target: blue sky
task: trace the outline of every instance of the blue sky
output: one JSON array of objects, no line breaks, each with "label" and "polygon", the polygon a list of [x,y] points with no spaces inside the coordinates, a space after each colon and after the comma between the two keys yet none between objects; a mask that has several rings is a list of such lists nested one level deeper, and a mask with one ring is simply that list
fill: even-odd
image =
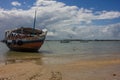
[{"label": "blue sky", "polygon": [[115,10],[120,11],[119,5],[120,1],[120,0],[56,0],[58,1],[66,3],[68,5],[73,5],[71,6],[75,5],[79,7],[89,8],[87,9],[92,8],[93,8],[93,9],[98,11],[99,10]]},{"label": "blue sky", "polygon": [[[34,12],[37,8],[37,20],[36,24],[38,28],[47,28],[48,30],[48,34],[47,38],[52,39],[56,39],[71,38],[68,36],[71,36],[76,39],[76,38],[81,39],[120,39],[120,8],[119,6],[120,0],[0,0],[0,32],[4,33],[3,31],[7,29],[15,28],[21,26],[32,26],[33,20]],[[4,34],[2,34],[1,36],[0,34],[0,38],[2,38]]]},{"label": "blue sky", "polygon": [[[101,10],[106,10],[110,11],[108,10],[120,11],[120,7],[119,6],[120,0],[57,0],[57,1],[65,3],[66,5],[73,6],[78,6],[79,8],[82,7],[86,8],[91,9],[91,8],[98,11]],[[11,9],[14,7],[10,4],[12,3],[10,2],[17,1],[23,5],[16,8],[29,9],[28,5],[29,6],[33,6],[33,4],[37,1],[35,0],[0,0],[0,7],[3,8],[7,9]]]},{"label": "blue sky", "polygon": [[[32,5],[33,7],[33,3],[34,4],[36,0],[0,0],[0,7],[6,9],[13,9],[11,8],[15,7],[19,9],[29,9]],[[19,2],[22,6],[14,6],[10,3],[14,2],[15,1]]]}]

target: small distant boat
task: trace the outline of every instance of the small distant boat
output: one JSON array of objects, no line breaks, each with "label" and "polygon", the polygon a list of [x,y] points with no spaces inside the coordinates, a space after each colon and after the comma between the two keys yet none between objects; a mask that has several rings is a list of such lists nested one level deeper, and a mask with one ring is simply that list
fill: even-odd
[{"label": "small distant boat", "polygon": [[5,37],[3,41],[2,42],[6,43],[6,45],[11,49],[9,50],[22,51],[38,51],[43,44],[46,37],[47,31],[48,30],[44,31],[46,30],[36,29],[35,28],[36,14],[36,13],[35,11],[35,16],[33,28],[27,27],[22,27],[15,29],[6,31],[5,33]]},{"label": "small distant boat", "polygon": [[61,40],[60,43],[69,43],[71,41],[67,40]]}]

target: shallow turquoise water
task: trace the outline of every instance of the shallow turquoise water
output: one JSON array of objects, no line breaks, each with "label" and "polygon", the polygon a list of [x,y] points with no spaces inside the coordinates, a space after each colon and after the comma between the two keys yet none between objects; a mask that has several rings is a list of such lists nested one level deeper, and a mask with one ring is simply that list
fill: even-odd
[{"label": "shallow turquoise water", "polygon": [[50,54],[60,54],[58,55],[63,54],[107,54],[120,53],[120,41],[94,41],[84,42],[76,41],[72,41],[69,43],[61,43],[58,41],[46,41],[40,50],[42,52],[43,50],[43,54],[45,50],[47,52],[45,53],[50,52],[52,53]]},{"label": "shallow turquoise water", "polygon": [[[115,59],[120,58],[120,41],[94,41],[84,42],[76,41],[72,41],[69,43],[61,43],[58,41],[45,41],[45,42],[41,48],[40,48],[39,52],[35,53],[33,53],[33,55],[40,54],[40,57],[42,54],[41,60],[45,63],[59,63],[70,62],[76,60],[81,60],[98,59],[112,59],[110,58]],[[1,43],[0,44],[0,59],[2,60],[6,58],[6,55],[11,54],[11,51],[9,51],[9,50],[5,44]],[[11,55],[19,54],[23,53],[22,54],[28,53],[28,54],[31,52],[15,52],[13,51],[12,53],[15,53]]]}]

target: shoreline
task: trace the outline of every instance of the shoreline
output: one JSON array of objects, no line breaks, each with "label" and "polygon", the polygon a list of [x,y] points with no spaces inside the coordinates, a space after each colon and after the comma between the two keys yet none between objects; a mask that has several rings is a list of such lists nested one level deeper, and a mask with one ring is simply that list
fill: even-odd
[{"label": "shoreline", "polygon": [[[1,59],[6,61],[4,65],[3,63],[0,67],[0,80],[120,80],[120,50],[120,46],[118,42],[98,42],[82,43],[78,41],[79,42],[74,42],[66,44],[62,44],[58,42],[49,42],[45,44],[44,45],[38,53],[22,52],[6,51],[6,46],[4,45],[0,48],[1,52]],[[52,46],[48,46],[48,44],[50,45]]]}]

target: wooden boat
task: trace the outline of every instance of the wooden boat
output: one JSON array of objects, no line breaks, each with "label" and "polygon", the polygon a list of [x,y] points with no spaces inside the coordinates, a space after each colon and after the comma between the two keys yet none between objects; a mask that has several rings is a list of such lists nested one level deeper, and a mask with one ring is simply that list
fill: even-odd
[{"label": "wooden boat", "polygon": [[37,29],[29,28],[21,27],[21,28],[10,30],[5,32],[5,39],[2,41],[5,42],[8,47],[11,49],[9,50],[22,51],[38,51],[40,47],[41,47],[44,42],[47,32],[48,31],[44,31]]},{"label": "wooden boat", "polygon": [[35,16],[34,21],[33,28],[27,27],[23,27],[11,30],[6,31],[5,34],[5,39],[3,40],[4,44],[5,42],[6,44],[10,49],[10,50],[21,51],[38,51],[44,42],[47,32],[47,29],[46,31],[44,30],[35,29],[36,15],[36,10],[35,12]]}]

